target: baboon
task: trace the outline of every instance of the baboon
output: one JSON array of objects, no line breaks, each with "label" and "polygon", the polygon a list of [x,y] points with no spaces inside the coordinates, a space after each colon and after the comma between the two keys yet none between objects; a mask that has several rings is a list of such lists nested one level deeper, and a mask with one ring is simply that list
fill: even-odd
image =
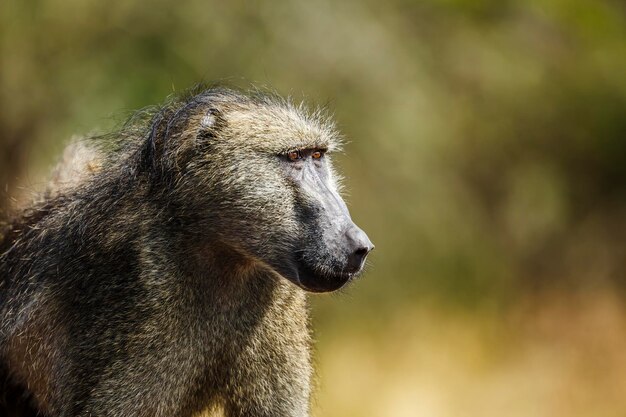
[{"label": "baboon", "polygon": [[338,179],[328,154],[340,147],[340,137],[328,117],[270,94],[243,92],[222,88],[199,89],[172,99],[158,109],[138,113],[115,134],[87,141],[87,162],[70,161],[70,178],[57,172],[55,182],[38,201],[15,217],[4,230],[0,252],[0,406],[2,415],[149,417],[195,416],[217,410],[228,416],[308,416],[311,372],[306,292],[326,292],[338,289],[360,273],[367,255],[374,247],[365,233],[354,224],[338,191]]}]

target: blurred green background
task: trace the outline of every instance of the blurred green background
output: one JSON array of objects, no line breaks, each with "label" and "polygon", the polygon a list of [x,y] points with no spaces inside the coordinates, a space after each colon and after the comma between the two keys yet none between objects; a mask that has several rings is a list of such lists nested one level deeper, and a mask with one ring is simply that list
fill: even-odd
[{"label": "blurred green background", "polygon": [[247,88],[252,84],[331,108],[349,143],[337,162],[346,176],[347,200],[354,217],[377,245],[364,278],[341,293],[312,298],[318,374],[314,410],[317,417],[422,416],[626,416],[626,98],[626,4],[618,0],[440,0],[232,2],[189,0],[167,1],[7,0],[0,2],[0,210],[42,188],[45,177],[72,135],[106,131],[118,125],[132,110],[163,101],[166,96],[203,80]]}]

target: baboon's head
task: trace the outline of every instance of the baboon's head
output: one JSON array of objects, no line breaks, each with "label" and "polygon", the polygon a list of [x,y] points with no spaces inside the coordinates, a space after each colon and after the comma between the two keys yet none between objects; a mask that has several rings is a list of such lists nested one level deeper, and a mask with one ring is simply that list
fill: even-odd
[{"label": "baboon's head", "polygon": [[331,153],[339,147],[340,139],[331,122],[319,112],[309,113],[302,107],[274,97],[256,95],[252,97],[221,89],[200,93],[170,112],[160,123],[157,119],[152,129],[157,139],[154,148],[161,156],[151,156],[161,163],[163,172],[170,172],[173,195],[185,202],[186,211],[195,213],[198,241],[220,242],[272,269],[302,288],[314,292],[332,291],[341,287],[362,270],[367,255],[374,247],[366,235],[352,220],[338,189],[338,178],[331,161]]}]

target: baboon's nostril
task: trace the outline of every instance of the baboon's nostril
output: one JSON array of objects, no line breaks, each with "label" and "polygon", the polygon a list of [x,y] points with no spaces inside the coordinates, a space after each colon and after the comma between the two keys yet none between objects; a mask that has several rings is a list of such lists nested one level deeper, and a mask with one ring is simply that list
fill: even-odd
[{"label": "baboon's nostril", "polygon": [[352,273],[352,272],[356,272],[360,270],[364,262],[367,255],[371,249],[368,247],[361,247],[348,256],[348,261],[347,270]]},{"label": "baboon's nostril", "polygon": [[368,254],[374,247],[374,246],[364,232],[354,225],[346,234],[348,244],[353,248],[348,256],[346,270],[351,273],[358,272],[361,268]]}]

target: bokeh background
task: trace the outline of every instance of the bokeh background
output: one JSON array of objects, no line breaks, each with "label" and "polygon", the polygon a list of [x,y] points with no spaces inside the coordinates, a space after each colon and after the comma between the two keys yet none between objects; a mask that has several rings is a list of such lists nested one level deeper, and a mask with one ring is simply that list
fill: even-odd
[{"label": "bokeh background", "polygon": [[161,102],[167,96],[203,80],[247,88],[252,84],[331,108],[349,143],[338,162],[347,178],[348,200],[353,216],[377,245],[364,278],[339,294],[312,297],[318,375],[313,414],[318,417],[626,416],[626,8],[621,0],[373,0],[260,2],[188,0],[164,1],[7,0],[0,2],[0,209],[6,211],[13,201],[28,198],[45,183],[45,177],[71,136],[111,130],[134,109]]}]

